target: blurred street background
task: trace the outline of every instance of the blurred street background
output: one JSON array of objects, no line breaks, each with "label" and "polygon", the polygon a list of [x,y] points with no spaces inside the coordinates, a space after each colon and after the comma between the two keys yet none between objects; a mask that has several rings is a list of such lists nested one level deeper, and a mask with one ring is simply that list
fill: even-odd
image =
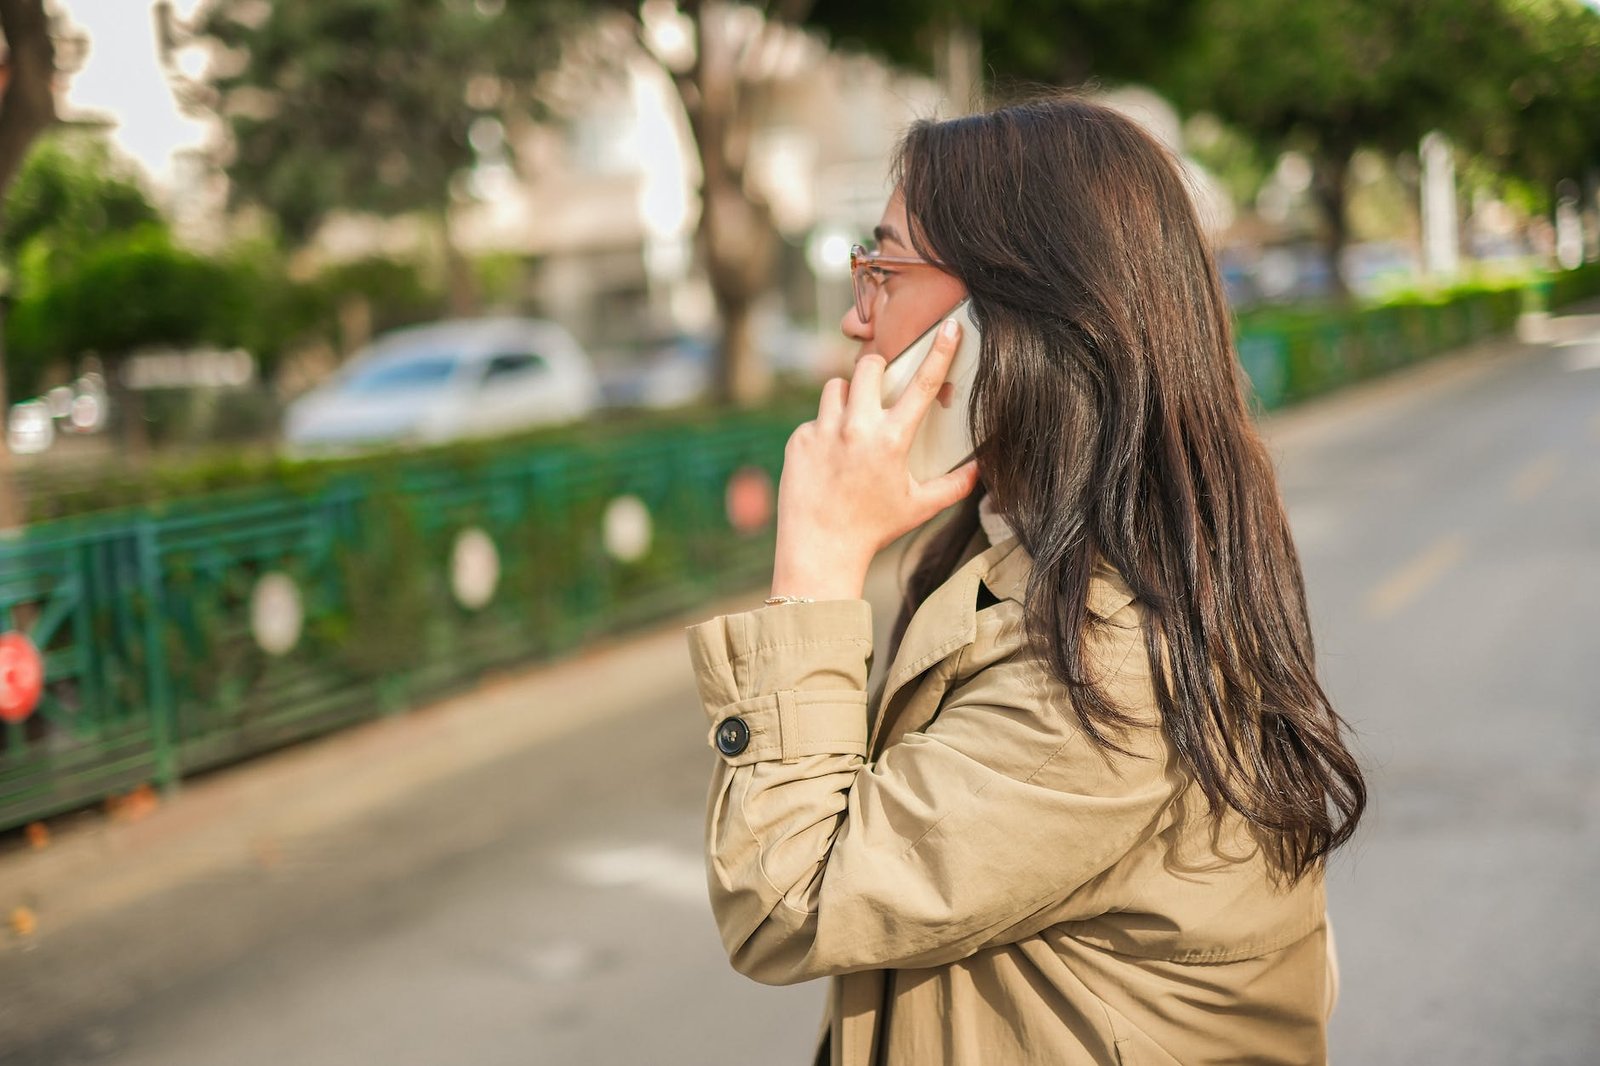
[{"label": "blurred street background", "polygon": [[[895,137],[914,118],[958,114],[1047,86],[1083,87],[1147,125],[1182,158],[1236,310],[1237,346],[1278,464],[1304,562],[1322,666],[1334,703],[1354,726],[1374,793],[1371,819],[1329,872],[1345,984],[1331,1043],[1337,1063],[1591,1063],[1600,1040],[1600,926],[1585,891],[1600,874],[1600,721],[1593,663],[1600,585],[1600,8],[1586,0],[1043,0],[717,3],[548,0],[0,0],[0,1026],[0,1064],[801,1063],[817,1030],[822,988],[762,989],[730,972],[707,913],[698,835],[709,755],[681,627],[764,595],[784,440],[851,356],[836,327],[851,298],[848,251],[878,220]],[[880,632],[893,620],[899,545],[880,559],[869,590]]]}]

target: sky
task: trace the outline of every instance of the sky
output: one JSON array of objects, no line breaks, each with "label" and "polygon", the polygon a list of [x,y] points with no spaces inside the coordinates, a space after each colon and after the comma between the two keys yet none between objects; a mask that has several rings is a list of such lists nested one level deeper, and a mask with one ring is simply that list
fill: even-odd
[{"label": "sky", "polygon": [[[181,114],[160,68],[155,38],[154,5],[150,0],[70,0],[64,5],[72,20],[89,35],[89,51],[82,69],[72,78],[67,96],[68,109],[107,115],[118,123],[112,135],[118,146],[144,166],[157,182],[169,179],[172,152],[202,143],[204,125]],[[180,17],[191,13],[200,0],[176,0],[175,6]]]}]

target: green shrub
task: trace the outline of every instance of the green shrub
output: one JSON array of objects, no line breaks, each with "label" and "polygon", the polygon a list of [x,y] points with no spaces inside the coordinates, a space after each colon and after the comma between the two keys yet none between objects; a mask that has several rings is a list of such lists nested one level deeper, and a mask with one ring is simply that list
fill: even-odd
[{"label": "green shrub", "polygon": [[1236,336],[1239,358],[1253,386],[1258,404],[1266,409],[1318,395],[1363,378],[1448,350],[1511,327],[1521,309],[1528,282],[1489,278],[1440,289],[1399,292],[1380,303],[1348,309],[1325,307],[1272,307],[1250,310],[1237,317]]},{"label": "green shrub", "polygon": [[1550,275],[1548,279],[1547,306],[1553,310],[1584,299],[1600,296],[1600,261],[1583,265],[1573,270]]}]

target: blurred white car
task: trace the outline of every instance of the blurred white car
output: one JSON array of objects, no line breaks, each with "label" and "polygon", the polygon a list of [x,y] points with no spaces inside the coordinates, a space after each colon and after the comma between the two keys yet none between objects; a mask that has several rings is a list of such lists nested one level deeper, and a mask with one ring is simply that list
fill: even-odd
[{"label": "blurred white car", "polygon": [[[608,370],[602,370],[602,397],[608,405],[622,407],[672,408],[702,400],[713,391],[721,340],[716,334],[679,332],[643,342],[630,352],[613,354]],[[758,320],[756,347],[776,379],[817,385],[833,374],[849,372],[848,344],[840,335],[824,333],[772,316]]]},{"label": "blurred white car", "polygon": [[436,443],[582,419],[599,405],[599,385],[589,356],[564,328],[546,320],[505,317],[443,321],[388,333],[351,358],[333,379],[295,400],[286,412],[284,441],[295,451],[334,450],[393,443]]}]

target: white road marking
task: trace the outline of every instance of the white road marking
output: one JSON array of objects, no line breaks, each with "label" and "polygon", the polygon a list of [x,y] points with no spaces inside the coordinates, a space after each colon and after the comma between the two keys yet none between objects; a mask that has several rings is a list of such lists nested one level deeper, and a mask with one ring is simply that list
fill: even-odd
[{"label": "white road marking", "polygon": [[1412,602],[1441,576],[1465,556],[1466,539],[1457,533],[1439,539],[1372,589],[1367,598],[1367,613],[1380,618],[1391,616]]},{"label": "white road marking", "polygon": [[1600,341],[1590,340],[1564,342],[1556,346],[1566,350],[1562,354],[1562,361],[1566,371],[1573,372],[1600,369]]},{"label": "white road marking", "polygon": [[564,863],[569,873],[582,884],[597,887],[637,887],[657,895],[688,903],[705,904],[708,897],[704,859],[698,854],[690,854],[659,844],[643,844],[588,850],[568,855]]},{"label": "white road marking", "polygon": [[521,960],[529,975],[541,981],[558,984],[566,983],[583,976],[595,969],[598,961],[598,952],[586,945],[572,940],[547,944],[532,950]]},{"label": "white road marking", "polygon": [[1554,483],[1560,471],[1562,459],[1558,452],[1547,452],[1530,461],[1519,470],[1510,483],[1510,493],[1513,499],[1519,502],[1528,502]]}]

